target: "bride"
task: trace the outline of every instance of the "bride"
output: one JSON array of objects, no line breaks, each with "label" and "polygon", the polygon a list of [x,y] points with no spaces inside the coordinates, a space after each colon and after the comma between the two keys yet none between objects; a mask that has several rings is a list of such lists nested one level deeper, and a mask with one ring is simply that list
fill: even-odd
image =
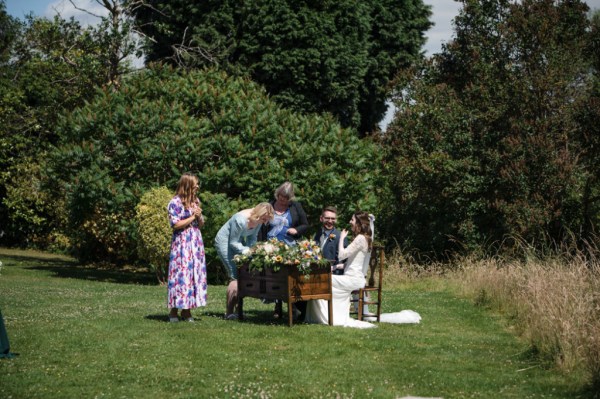
[{"label": "bride", "polygon": [[[370,225],[369,213],[358,211],[353,214],[350,223],[355,239],[344,249],[343,244],[348,232],[344,229],[340,235],[338,254],[340,260],[347,259],[343,275],[332,275],[332,291],[333,325],[360,328],[368,328],[375,327],[375,325],[364,321],[360,321],[350,317],[350,300],[352,291],[365,287],[365,277],[363,273],[363,265],[366,258],[370,253],[372,245],[372,231]],[[308,303],[305,321],[309,323],[328,324],[328,304],[326,300],[312,300]]]}]

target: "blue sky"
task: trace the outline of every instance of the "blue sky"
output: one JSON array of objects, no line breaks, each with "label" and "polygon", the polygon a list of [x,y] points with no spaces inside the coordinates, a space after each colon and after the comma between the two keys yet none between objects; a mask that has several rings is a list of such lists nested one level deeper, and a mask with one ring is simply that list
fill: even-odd
[{"label": "blue sky", "polygon": [[[75,9],[69,0],[5,0],[6,8],[8,13],[13,16],[22,19],[32,11],[34,15],[51,18],[59,12],[65,20],[72,16],[83,23],[93,23],[94,18],[82,12]],[[99,11],[104,9],[94,0],[74,0],[74,3],[80,8],[92,11]]]}]

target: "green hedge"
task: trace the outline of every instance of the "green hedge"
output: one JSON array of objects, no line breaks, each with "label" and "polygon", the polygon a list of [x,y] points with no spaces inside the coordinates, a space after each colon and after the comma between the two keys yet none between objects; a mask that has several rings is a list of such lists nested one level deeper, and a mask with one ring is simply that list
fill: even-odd
[{"label": "green hedge", "polygon": [[[124,81],[120,90],[108,89],[99,93],[95,100],[65,118],[60,127],[61,141],[50,157],[48,172],[58,188],[67,193],[66,204],[69,214],[70,236],[81,259],[137,260],[138,224],[135,217],[135,209],[146,190],[162,186],[174,189],[181,174],[191,172],[198,176],[208,219],[203,234],[206,247],[210,253],[215,233],[223,222],[240,208],[271,199],[275,188],[287,179],[297,185],[297,194],[313,223],[317,223],[321,206],[332,203],[342,210],[342,221],[356,208],[373,211],[375,205],[374,178],[377,172],[378,156],[372,142],[358,139],[353,131],[342,129],[330,115],[300,115],[273,104],[261,87],[245,79],[233,78],[214,70],[184,72],[168,68],[157,67],[139,73]],[[211,219],[210,211],[220,216]]]}]

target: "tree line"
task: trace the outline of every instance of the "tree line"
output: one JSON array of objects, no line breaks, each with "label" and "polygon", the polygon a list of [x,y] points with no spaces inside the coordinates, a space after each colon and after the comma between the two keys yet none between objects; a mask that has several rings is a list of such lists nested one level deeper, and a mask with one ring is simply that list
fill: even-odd
[{"label": "tree line", "polygon": [[[83,27],[74,19],[28,17],[23,21],[10,17],[0,0],[0,233],[3,246],[22,244],[72,252],[82,259],[136,262],[139,231],[134,211],[145,193],[159,187],[173,188],[180,175],[189,170],[200,176],[202,196],[217,227],[236,208],[271,199],[273,189],[285,180],[292,180],[314,224],[321,206],[332,203],[343,210],[342,219],[357,207],[378,215],[378,238],[388,244],[437,256],[453,252],[509,249],[521,240],[534,246],[569,240],[578,244],[593,242],[599,219],[599,17],[580,1],[465,1],[454,23],[454,35],[440,53],[426,59],[422,51],[431,11],[422,1],[312,1],[202,2],[151,0],[101,0],[109,13],[97,26]],[[377,129],[390,97],[398,108],[393,121],[384,133]],[[143,69],[134,69],[130,60],[137,53],[147,60]]]}]

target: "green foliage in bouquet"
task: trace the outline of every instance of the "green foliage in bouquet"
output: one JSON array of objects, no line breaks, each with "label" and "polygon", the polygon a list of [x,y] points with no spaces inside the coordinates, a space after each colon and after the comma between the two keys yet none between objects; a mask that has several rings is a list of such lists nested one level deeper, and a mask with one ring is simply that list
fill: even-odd
[{"label": "green foliage in bouquet", "polygon": [[262,271],[267,268],[277,271],[284,267],[296,267],[300,273],[302,273],[307,278],[313,268],[322,268],[330,265],[330,261],[322,257],[321,249],[318,244],[310,240],[303,240],[299,242],[294,246],[289,246],[282,242],[274,238],[264,242],[260,242],[253,246],[248,253],[235,255],[234,260],[239,267],[247,263],[250,271]]}]

